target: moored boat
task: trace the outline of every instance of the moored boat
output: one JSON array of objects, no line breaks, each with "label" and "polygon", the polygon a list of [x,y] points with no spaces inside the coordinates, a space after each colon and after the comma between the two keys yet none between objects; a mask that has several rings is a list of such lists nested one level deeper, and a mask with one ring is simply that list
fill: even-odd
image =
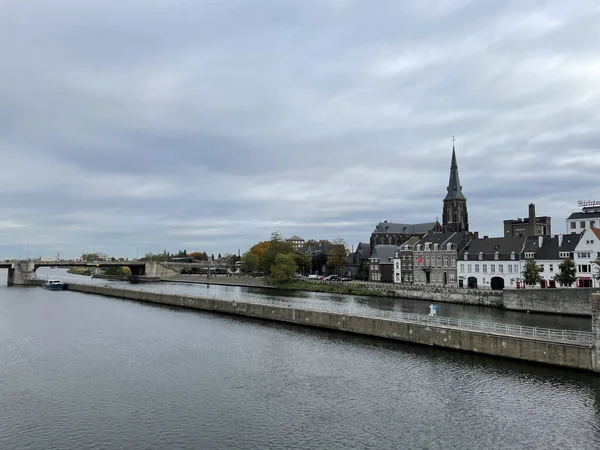
[{"label": "moored boat", "polygon": [[65,286],[63,282],[57,279],[49,279],[43,284],[43,288],[50,290],[58,291],[63,290]]}]

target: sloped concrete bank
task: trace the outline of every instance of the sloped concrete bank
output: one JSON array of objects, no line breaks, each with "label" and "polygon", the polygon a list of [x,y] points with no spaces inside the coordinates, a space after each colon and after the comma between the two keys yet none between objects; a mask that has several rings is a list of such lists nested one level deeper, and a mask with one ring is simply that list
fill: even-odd
[{"label": "sloped concrete bank", "polygon": [[593,354],[598,348],[501,335],[419,324],[404,323],[386,319],[362,317],[337,313],[214,299],[164,294],[99,286],[84,285],[69,283],[68,290],[152,303],[282,322],[321,328],[440,347],[572,368],[600,372],[600,359]]}]

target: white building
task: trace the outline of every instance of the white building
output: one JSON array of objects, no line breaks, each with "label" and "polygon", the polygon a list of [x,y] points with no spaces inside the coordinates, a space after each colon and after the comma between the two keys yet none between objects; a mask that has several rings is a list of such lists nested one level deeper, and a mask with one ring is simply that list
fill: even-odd
[{"label": "white building", "polygon": [[600,257],[600,228],[589,228],[584,230],[580,240],[574,251],[574,260],[577,271],[577,287],[600,287],[600,281],[594,277],[598,272],[598,268],[593,262]]},{"label": "white building", "polygon": [[539,267],[543,269],[540,275],[544,287],[559,287],[554,279],[559,272],[559,265],[566,259],[570,258],[574,260],[575,249],[580,241],[581,234],[570,234],[560,235],[552,236],[544,236],[528,237],[523,252],[523,259],[534,259]]},{"label": "white building", "polygon": [[522,274],[525,261],[523,252],[527,237],[513,237],[491,238],[486,237],[472,240],[459,254],[457,262],[458,266],[458,287],[478,288],[499,290],[507,288],[517,288],[522,286]]},{"label": "white building", "polygon": [[305,240],[300,237],[296,235],[294,235],[287,239],[286,238],[286,242],[291,243],[294,247],[297,250],[301,248],[305,245]]},{"label": "white building", "polygon": [[594,201],[578,203],[582,206],[582,211],[573,213],[566,219],[566,233],[577,233],[579,234],[585,230],[591,228],[600,228],[600,202]]}]

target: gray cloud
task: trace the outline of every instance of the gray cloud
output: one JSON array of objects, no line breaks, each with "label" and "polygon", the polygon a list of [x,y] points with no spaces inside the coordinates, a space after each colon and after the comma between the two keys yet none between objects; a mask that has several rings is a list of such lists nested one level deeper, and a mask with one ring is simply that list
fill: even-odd
[{"label": "gray cloud", "polygon": [[539,213],[553,216],[555,233],[564,230],[564,218],[575,209],[577,200],[598,197],[596,175],[600,162],[600,99],[599,30],[600,9],[595,1],[581,1],[575,9],[563,2],[414,1],[410,2],[345,0],[192,2],[156,0],[143,2],[0,0],[0,257],[15,257],[24,244],[36,256],[59,252],[70,257],[90,248],[123,255],[184,248],[215,253],[243,251],[275,230],[308,238],[345,238],[350,244],[366,240],[378,220],[426,222],[440,216],[450,162],[451,136],[456,135],[461,180],[469,202],[471,226],[486,235],[500,235],[503,218],[525,216],[528,202],[536,202]]}]

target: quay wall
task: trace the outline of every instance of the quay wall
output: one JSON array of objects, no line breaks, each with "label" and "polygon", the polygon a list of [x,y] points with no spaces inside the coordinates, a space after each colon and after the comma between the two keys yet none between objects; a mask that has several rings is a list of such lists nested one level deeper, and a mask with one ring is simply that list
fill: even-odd
[{"label": "quay wall", "polygon": [[503,290],[503,307],[512,310],[536,312],[554,314],[585,316],[590,317],[592,314],[592,294],[600,292],[597,288],[533,288],[535,289]]},{"label": "quay wall", "polygon": [[595,349],[589,347],[507,336],[419,324],[404,323],[386,319],[365,317],[329,312],[215,299],[183,296],[97,286],[75,284],[69,283],[68,290],[152,303],[235,315],[302,325],[427,345],[554,365],[591,371],[595,369],[600,372],[600,365],[594,365],[592,354]]}]

